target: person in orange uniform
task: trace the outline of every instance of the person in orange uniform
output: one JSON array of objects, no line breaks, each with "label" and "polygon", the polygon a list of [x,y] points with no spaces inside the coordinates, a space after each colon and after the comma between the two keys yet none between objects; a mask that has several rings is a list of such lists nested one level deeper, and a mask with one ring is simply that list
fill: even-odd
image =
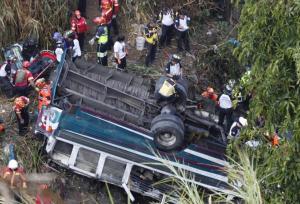
[{"label": "person in orange uniform", "polygon": [[79,10],[75,10],[74,15],[71,20],[71,30],[75,32],[76,32],[81,50],[83,50],[84,46],[85,33],[86,33],[88,29],[86,20],[85,18],[81,16],[81,12]]},{"label": "person in orange uniform", "polygon": [[40,112],[43,107],[49,105],[51,101],[51,89],[49,84],[47,84],[44,78],[41,78],[36,81],[35,86],[39,89],[38,94],[38,111]]},{"label": "person in orange uniform", "polygon": [[28,98],[24,96],[19,96],[21,97],[17,97],[15,100],[13,109],[16,115],[18,124],[19,131],[19,135],[23,135],[26,134],[27,130],[28,130],[29,120],[28,106],[30,102],[29,98]]},{"label": "person in orange uniform", "polygon": [[29,89],[28,85],[30,84],[32,87],[36,88],[34,84],[33,79],[34,79],[31,72],[27,69],[30,67],[30,62],[28,61],[24,61],[22,65],[22,68],[17,70],[17,71],[13,77],[13,82],[15,86],[15,90],[18,96],[27,96],[28,94]]},{"label": "person in orange uniform", "polygon": [[211,100],[217,103],[218,97],[219,96],[215,93],[213,88],[209,87],[207,87],[207,89],[201,94],[202,96]]},{"label": "person in orange uniform", "polygon": [[115,35],[118,35],[118,28],[116,20],[116,17],[119,11],[119,7],[118,0],[99,0],[100,8],[101,12],[101,16],[105,18],[107,23],[108,29],[108,34],[109,38],[108,47],[111,47],[113,44],[111,37],[111,27],[113,27]]},{"label": "person in orange uniform", "polygon": [[13,188],[18,187],[27,188],[27,184],[26,180],[25,173],[24,169],[21,167],[19,167],[18,163],[15,159],[11,159],[13,160],[10,160],[7,167],[5,168],[2,176],[4,180],[10,182],[10,186]]}]

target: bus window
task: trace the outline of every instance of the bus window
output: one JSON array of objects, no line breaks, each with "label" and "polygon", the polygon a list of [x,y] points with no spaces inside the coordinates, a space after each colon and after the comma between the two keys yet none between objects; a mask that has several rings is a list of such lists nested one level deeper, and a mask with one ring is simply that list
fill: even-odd
[{"label": "bus window", "polygon": [[89,171],[91,173],[96,173],[96,171],[98,163],[100,157],[100,153],[95,152],[88,150],[84,148],[80,148],[78,152],[76,160],[74,166],[85,171]]}]

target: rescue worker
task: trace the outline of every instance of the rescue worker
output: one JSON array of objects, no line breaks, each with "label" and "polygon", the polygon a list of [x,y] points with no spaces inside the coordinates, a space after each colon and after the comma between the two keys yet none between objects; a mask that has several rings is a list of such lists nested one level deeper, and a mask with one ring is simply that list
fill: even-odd
[{"label": "rescue worker", "polygon": [[16,72],[17,68],[15,63],[16,59],[14,56],[9,56],[7,60],[0,68],[0,85],[1,91],[5,94],[7,98],[10,98],[14,96],[14,89],[10,82],[11,82],[12,77]]},{"label": "rescue worker", "polygon": [[117,65],[117,68],[123,70],[126,68],[126,58],[128,51],[126,47],[125,40],[125,36],[122,35],[118,37],[117,40],[114,45],[114,54]]},{"label": "rescue worker", "polygon": [[145,37],[147,43],[148,49],[145,62],[145,66],[147,67],[151,64],[149,63],[153,63],[155,59],[155,57],[157,46],[158,39],[157,28],[155,24],[153,23],[149,23],[145,29],[144,33],[144,37]]},{"label": "rescue worker", "polygon": [[10,159],[8,165],[4,170],[3,175],[3,179],[9,181],[10,185],[10,187],[14,188],[17,187],[27,188],[27,184],[25,174],[25,172],[23,168],[18,166],[20,165],[18,163],[15,159]]},{"label": "rescue worker", "polygon": [[101,16],[105,18],[108,28],[108,36],[109,38],[108,47],[111,47],[113,44],[111,36],[111,26],[114,30],[114,34],[117,35],[118,35],[118,27],[116,19],[116,17],[119,11],[119,7],[118,0],[99,0],[99,3],[101,12]]},{"label": "rescue worker", "polygon": [[182,78],[182,69],[181,62],[180,64],[181,59],[178,55],[174,54],[173,54],[171,59],[169,63],[167,65],[165,69],[167,76],[173,78],[174,80],[178,80],[178,79]]},{"label": "rescue worker", "polygon": [[239,137],[240,135],[241,129],[246,126],[247,126],[248,122],[247,124],[247,119],[246,119],[243,117],[239,117],[238,121],[235,121],[232,125],[231,127],[227,138],[230,139],[234,139]]},{"label": "rescue worker", "polygon": [[78,39],[81,50],[85,49],[84,48],[84,44],[85,34],[86,33],[88,29],[86,20],[85,18],[81,16],[81,12],[79,10],[75,10],[74,15],[71,20],[71,30],[75,32],[76,32]]},{"label": "rescue worker", "polygon": [[21,136],[25,135],[28,130],[29,120],[28,106],[30,101],[29,98],[28,98],[24,96],[19,96],[21,97],[17,97],[14,102],[14,106],[13,109],[16,115],[19,131],[19,135]]},{"label": "rescue worker", "polygon": [[157,96],[156,94],[157,102],[158,103],[165,102],[169,103],[173,103],[176,99],[176,81],[175,81],[171,78],[169,78],[165,80],[160,88],[159,88]]},{"label": "rescue worker", "polygon": [[38,89],[39,89],[38,94],[38,111],[40,112],[43,107],[47,107],[51,102],[51,88],[49,84],[47,84],[45,79],[43,78],[41,78],[37,80],[35,84]]},{"label": "rescue worker", "polygon": [[101,17],[97,17],[92,21],[96,24],[99,25],[95,36],[90,42],[91,45],[93,43],[93,39],[97,41],[97,56],[98,60],[97,61],[98,63],[103,65],[104,66],[108,66],[107,52],[108,40],[108,29],[107,27],[105,18]]},{"label": "rescue worker", "polygon": [[206,90],[201,94],[204,98],[207,98],[217,103],[218,97],[219,96],[215,93],[213,88],[208,86]]},{"label": "rescue worker", "polygon": [[232,89],[229,88],[231,87],[226,86],[226,88],[223,94],[220,96],[219,101],[219,110],[220,108],[219,115],[219,119],[218,124],[222,126],[223,126],[224,120],[225,116],[226,118],[226,123],[225,132],[228,132],[230,127],[232,123],[233,104],[230,97]]},{"label": "rescue worker", "polygon": [[189,35],[188,33],[189,29],[190,17],[187,16],[182,12],[177,15],[177,16],[175,20],[175,27],[177,31],[177,45],[178,51],[183,51],[183,48],[182,43],[184,43],[185,51],[190,51],[189,40]]},{"label": "rescue worker", "polygon": [[18,96],[27,96],[29,91],[29,89],[28,85],[30,85],[34,88],[36,88],[34,84],[33,79],[34,79],[31,72],[28,70],[30,66],[30,62],[28,61],[24,61],[22,65],[22,68],[17,70],[17,71],[13,78],[13,83],[15,86],[15,90]]},{"label": "rescue worker", "polygon": [[168,46],[170,45],[172,36],[173,36],[174,22],[174,14],[172,9],[165,7],[160,13],[158,18],[158,22],[161,22],[161,27],[162,31],[159,42],[159,47],[162,48],[165,44]]}]

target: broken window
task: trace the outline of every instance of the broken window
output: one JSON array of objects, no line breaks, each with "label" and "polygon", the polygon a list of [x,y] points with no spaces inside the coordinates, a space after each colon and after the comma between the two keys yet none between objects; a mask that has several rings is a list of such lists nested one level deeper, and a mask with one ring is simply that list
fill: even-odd
[{"label": "broken window", "polygon": [[126,163],[124,163],[121,161],[108,157],[107,157],[105,161],[104,167],[101,176],[101,178],[107,181],[108,181],[121,184],[122,182],[123,175],[126,167]]},{"label": "broken window", "polygon": [[96,168],[97,170],[98,162],[100,157],[100,153],[95,152],[88,150],[84,148],[80,148],[78,152],[76,160],[74,166],[88,172],[96,174]]},{"label": "broken window", "polygon": [[71,154],[72,153],[73,145],[59,140],[57,140],[53,150],[53,159],[59,161],[64,164],[67,165]]}]

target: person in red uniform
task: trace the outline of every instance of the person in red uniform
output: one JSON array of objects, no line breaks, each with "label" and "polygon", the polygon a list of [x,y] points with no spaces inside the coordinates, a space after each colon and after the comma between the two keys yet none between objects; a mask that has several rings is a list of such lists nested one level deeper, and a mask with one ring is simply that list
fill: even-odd
[{"label": "person in red uniform", "polygon": [[119,7],[118,0],[99,0],[100,8],[101,12],[101,16],[103,16],[106,20],[108,28],[108,32],[109,40],[108,46],[109,48],[114,45],[113,44],[111,36],[111,27],[113,27],[115,36],[116,35],[118,35],[118,28],[117,24],[116,17],[119,11]]},{"label": "person in red uniform", "polygon": [[49,84],[47,84],[45,79],[43,78],[41,78],[36,81],[35,86],[39,89],[38,94],[38,111],[40,112],[43,106],[44,107],[45,107],[49,105],[51,101],[51,89]]},{"label": "person in red uniform", "polygon": [[202,96],[211,100],[217,103],[218,97],[219,96],[215,93],[213,88],[209,87],[207,87],[207,89],[201,94]]},{"label": "person in red uniform", "polygon": [[2,176],[4,180],[9,182],[11,187],[13,188],[18,187],[27,188],[27,184],[26,180],[25,173],[24,169],[21,167],[19,167],[18,162],[14,159],[13,159],[9,161],[8,165],[4,170]]},{"label": "person in red uniform", "polygon": [[29,83],[32,87],[36,88],[34,84],[33,79],[34,79],[31,72],[27,69],[30,67],[30,62],[28,61],[24,61],[23,64],[22,68],[17,70],[17,71],[13,77],[13,82],[15,86],[15,90],[18,96],[27,96],[29,91]]},{"label": "person in red uniform", "polygon": [[86,33],[88,29],[86,20],[85,18],[81,16],[81,12],[79,10],[75,10],[74,15],[71,20],[71,30],[75,32],[76,32],[81,50],[83,50],[84,46],[85,33]]},{"label": "person in red uniform", "polygon": [[15,112],[17,119],[19,131],[19,135],[23,135],[26,134],[27,130],[28,130],[29,120],[28,106],[30,102],[29,98],[28,98],[24,96],[20,96],[15,99],[15,104],[13,108],[14,112]]}]

